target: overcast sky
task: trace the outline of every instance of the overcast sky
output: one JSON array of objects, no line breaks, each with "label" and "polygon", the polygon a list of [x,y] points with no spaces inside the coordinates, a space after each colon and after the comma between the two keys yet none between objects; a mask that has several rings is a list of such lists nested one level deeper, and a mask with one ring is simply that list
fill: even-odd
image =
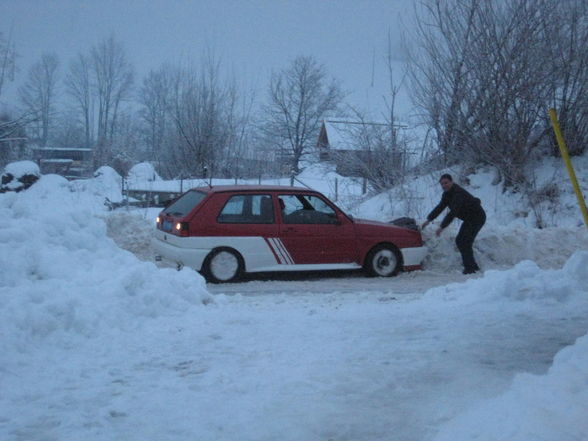
[{"label": "overcast sky", "polygon": [[381,107],[383,93],[387,91],[388,79],[384,61],[389,31],[395,46],[399,46],[401,30],[400,19],[411,13],[413,0],[131,0],[0,0],[0,30],[6,36],[10,34],[19,55],[18,64],[20,71],[15,82],[8,85],[1,99],[5,102],[11,97],[30,66],[45,52],[57,53],[63,74],[71,58],[79,52],[86,52],[95,44],[112,34],[124,44],[136,69],[138,80],[151,69],[157,68],[164,62],[197,62],[205,49],[211,48],[227,70],[232,70],[245,85],[264,91],[271,72],[285,67],[297,55],[312,55],[325,66],[331,75],[341,80],[344,89],[350,92],[349,101],[356,106],[375,109]]}]

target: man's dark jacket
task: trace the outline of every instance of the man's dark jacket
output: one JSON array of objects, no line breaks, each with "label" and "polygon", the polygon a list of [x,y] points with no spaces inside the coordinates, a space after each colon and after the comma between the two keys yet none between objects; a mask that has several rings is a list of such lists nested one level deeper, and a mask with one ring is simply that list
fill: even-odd
[{"label": "man's dark jacket", "polygon": [[458,185],[454,183],[449,191],[443,193],[440,203],[435,207],[427,217],[429,221],[433,220],[448,206],[450,210],[441,223],[441,228],[446,228],[452,221],[456,217],[464,221],[468,221],[475,222],[482,217],[484,212],[481,206],[481,201],[472,195],[467,191]]}]

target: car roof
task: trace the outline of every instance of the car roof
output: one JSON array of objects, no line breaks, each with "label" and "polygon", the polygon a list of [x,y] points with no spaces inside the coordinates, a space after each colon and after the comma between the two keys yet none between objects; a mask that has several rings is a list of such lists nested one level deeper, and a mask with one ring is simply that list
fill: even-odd
[{"label": "car roof", "polygon": [[201,191],[209,193],[232,192],[253,191],[251,192],[270,191],[300,191],[317,193],[318,192],[310,188],[289,186],[269,185],[213,185],[215,186],[203,187],[198,187],[191,189],[194,190]]}]

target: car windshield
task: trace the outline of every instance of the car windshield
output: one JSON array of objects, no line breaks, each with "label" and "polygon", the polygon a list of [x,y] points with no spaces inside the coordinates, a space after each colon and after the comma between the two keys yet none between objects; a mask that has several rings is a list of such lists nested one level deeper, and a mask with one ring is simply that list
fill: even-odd
[{"label": "car windshield", "polygon": [[189,213],[203,200],[206,195],[205,193],[199,191],[191,190],[186,193],[179,198],[163,211],[164,214],[170,215],[176,217],[184,217]]}]

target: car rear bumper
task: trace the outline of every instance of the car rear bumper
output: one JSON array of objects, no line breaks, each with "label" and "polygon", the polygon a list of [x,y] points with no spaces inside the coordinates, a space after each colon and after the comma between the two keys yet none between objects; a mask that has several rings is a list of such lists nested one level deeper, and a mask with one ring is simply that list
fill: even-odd
[{"label": "car rear bumper", "polygon": [[155,256],[155,260],[178,266],[187,266],[200,271],[204,260],[210,251],[209,249],[184,248],[165,240],[163,235],[158,235],[152,239],[151,243]]},{"label": "car rear bumper", "polygon": [[420,247],[402,248],[401,251],[403,259],[403,265],[405,268],[410,267],[419,267],[426,256],[428,252],[428,248],[425,246]]}]

